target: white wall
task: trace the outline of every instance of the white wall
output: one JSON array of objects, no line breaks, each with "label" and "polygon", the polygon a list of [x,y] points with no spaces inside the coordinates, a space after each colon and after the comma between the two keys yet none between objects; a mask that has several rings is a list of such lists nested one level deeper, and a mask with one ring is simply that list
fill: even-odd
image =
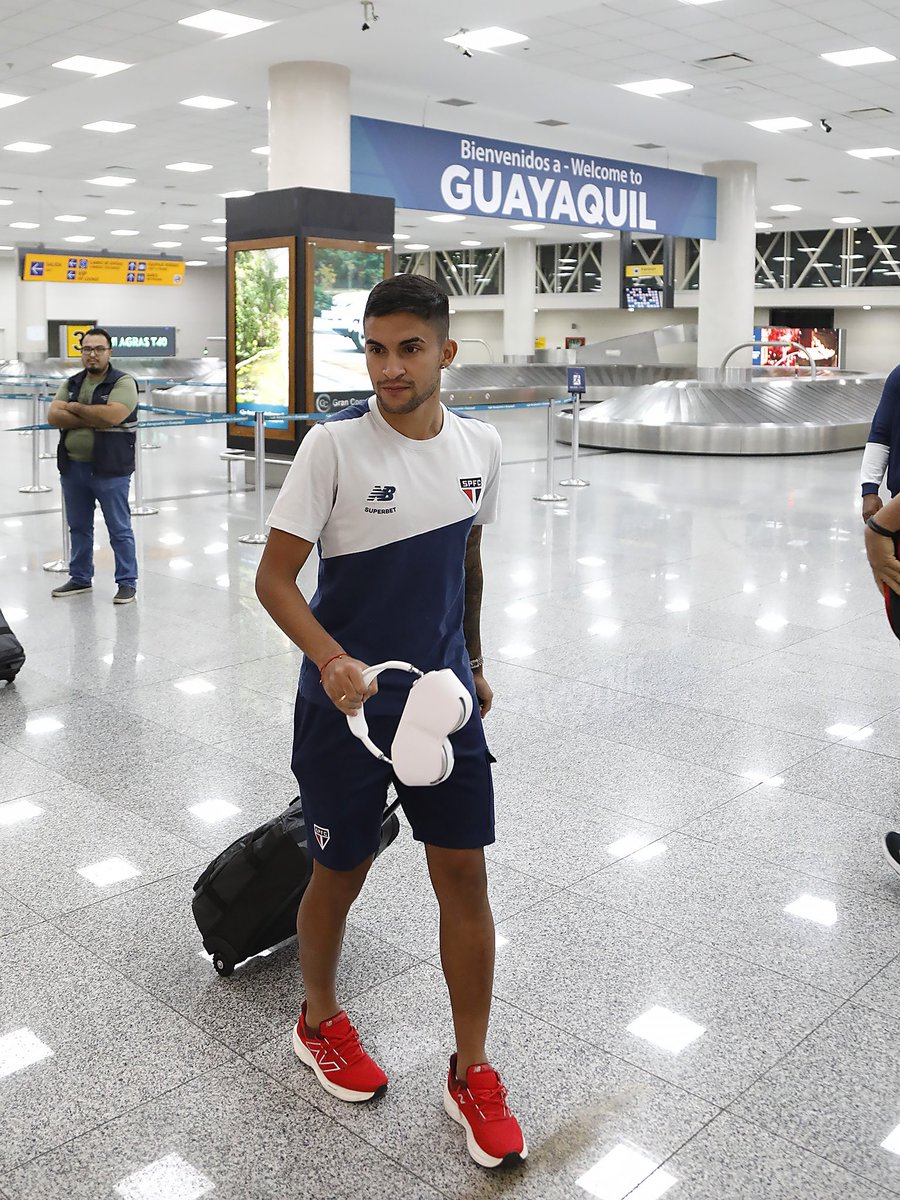
[{"label": "white wall", "polygon": [[176,350],[178,357],[196,358],[201,356],[208,336],[225,334],[225,267],[187,268],[184,284],[179,287],[133,287],[111,284],[47,284],[47,320],[95,317],[99,325],[147,325],[176,326]]},{"label": "white wall", "polygon": [[12,359],[16,357],[16,285],[17,263],[14,257],[0,258],[0,359]]}]

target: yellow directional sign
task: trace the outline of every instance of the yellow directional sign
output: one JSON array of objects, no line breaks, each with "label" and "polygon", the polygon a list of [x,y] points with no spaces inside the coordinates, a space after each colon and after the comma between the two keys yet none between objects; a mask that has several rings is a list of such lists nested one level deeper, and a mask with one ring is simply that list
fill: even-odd
[{"label": "yellow directional sign", "polygon": [[664,275],[664,266],[661,264],[641,264],[637,265],[630,265],[625,267],[625,273],[626,277],[631,278],[661,277]]},{"label": "yellow directional sign", "polygon": [[136,286],[179,286],[184,283],[185,262],[166,259],[96,257],[36,252],[27,252],[24,257],[22,276],[24,281],[125,284]]}]

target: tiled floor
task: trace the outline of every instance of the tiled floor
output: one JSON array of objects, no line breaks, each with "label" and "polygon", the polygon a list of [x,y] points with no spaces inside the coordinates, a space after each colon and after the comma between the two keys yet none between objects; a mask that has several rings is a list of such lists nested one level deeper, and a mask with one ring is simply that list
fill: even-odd
[{"label": "tiled floor", "polygon": [[[254,496],[226,486],[217,430],[166,432],[145,458],[147,488],[161,512],[136,520],[142,567],[138,605],[114,608],[110,550],[101,545],[94,594],[54,602],[42,563],[59,555],[56,469],[44,464],[50,495],[19,495],[30,471],[29,439],[0,432],[0,600],[30,656],[16,686],[0,691],[0,1075],[0,1194],[5,1200],[391,1198],[531,1197],[535,1200],[872,1200],[900,1195],[900,884],[879,855],[882,831],[900,821],[900,657],[865,565],[856,497],[859,454],[746,461],[594,453],[581,462],[591,486],[557,506],[532,501],[544,485],[540,412],[498,416],[506,447],[502,520],[485,534],[484,644],[497,703],[488,725],[497,762],[498,841],[489,851],[499,945],[491,1046],[530,1138],[529,1163],[498,1179],[471,1164],[439,1101],[451,1030],[437,954],[437,919],[420,850],[406,830],[377,866],[351,919],[342,965],[342,997],[392,1080],[386,1097],[372,1106],[343,1105],[324,1094],[293,1056],[288,1038],[300,998],[292,944],[219,979],[202,953],[190,910],[191,882],[216,850],[288,802],[291,706],[300,657],[260,609],[252,590],[259,549],[236,541],[253,526]],[[99,887],[79,871],[112,858],[130,864],[130,877]],[[195,810],[209,800],[227,805],[212,823]],[[200,677],[213,689],[189,695],[175,685]]]}]

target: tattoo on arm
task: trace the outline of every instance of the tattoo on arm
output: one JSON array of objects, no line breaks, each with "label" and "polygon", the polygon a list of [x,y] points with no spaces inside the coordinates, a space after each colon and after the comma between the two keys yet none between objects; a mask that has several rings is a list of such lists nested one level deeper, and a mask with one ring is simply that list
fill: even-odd
[{"label": "tattoo on arm", "polygon": [[465,605],[463,626],[467,650],[470,658],[478,658],[482,653],[480,635],[480,617],[483,589],[483,574],[480,549],[482,534],[482,525],[473,525],[467,540],[465,555]]}]

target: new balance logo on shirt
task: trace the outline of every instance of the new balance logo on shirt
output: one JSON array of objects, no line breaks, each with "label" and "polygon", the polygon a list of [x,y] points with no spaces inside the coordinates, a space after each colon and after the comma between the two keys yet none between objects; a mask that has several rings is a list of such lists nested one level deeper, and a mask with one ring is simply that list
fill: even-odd
[{"label": "new balance logo on shirt", "polygon": [[396,487],[389,485],[375,485],[367,497],[367,502],[389,502],[393,499],[396,492]]}]

